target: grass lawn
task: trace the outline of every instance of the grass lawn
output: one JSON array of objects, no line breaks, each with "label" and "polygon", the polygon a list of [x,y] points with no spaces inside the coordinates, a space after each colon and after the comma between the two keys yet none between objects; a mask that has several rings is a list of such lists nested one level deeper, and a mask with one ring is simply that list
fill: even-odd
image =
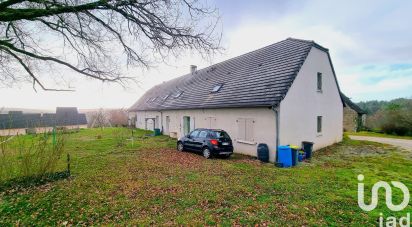
[{"label": "grass lawn", "polygon": [[346,132],[346,134],[350,135],[359,136],[363,136],[380,137],[388,138],[405,139],[411,139],[412,141],[412,136],[400,136],[388,134],[372,132],[364,131],[360,131],[362,132]]},{"label": "grass lawn", "polygon": [[[147,132],[140,130],[134,133],[135,139],[124,144],[125,139],[130,137],[130,132],[126,129],[83,129],[78,133],[70,134],[66,147],[72,158],[72,176],[35,185],[22,185],[13,181],[0,183],[0,226],[9,225],[63,225],[70,224],[81,225],[118,224],[145,225],[231,225],[235,224],[248,225],[256,224],[281,225],[375,225],[380,212],[399,217],[412,211],[411,205],[401,212],[390,212],[384,204],[384,196],[380,195],[380,202],[378,208],[371,212],[364,212],[357,206],[357,174],[365,175],[366,198],[370,198],[370,187],[379,180],[403,182],[412,190],[412,177],[411,173],[412,157],[411,153],[402,153],[389,146],[363,141],[352,141],[346,138],[343,142],[316,152],[311,162],[303,163],[296,168],[286,169],[277,168],[270,164],[261,164],[249,156],[235,155],[229,159],[219,159],[205,160],[199,155],[186,152],[180,153],[175,150],[175,141],[165,136],[153,137],[144,136]],[[402,199],[400,190],[395,189],[394,194],[394,204],[400,203]],[[61,159],[60,170],[64,170],[66,164]]]}]

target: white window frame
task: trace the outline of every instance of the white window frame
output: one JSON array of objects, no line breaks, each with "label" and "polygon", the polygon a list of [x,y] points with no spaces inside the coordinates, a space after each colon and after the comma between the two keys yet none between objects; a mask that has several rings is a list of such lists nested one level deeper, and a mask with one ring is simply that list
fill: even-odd
[{"label": "white window frame", "polygon": [[183,91],[180,91],[176,93],[175,94],[173,97],[174,98],[179,98],[183,93]]},{"label": "white window frame", "polygon": [[211,93],[216,93],[220,91],[223,86],[223,84],[217,84],[219,85],[215,85],[212,89]]}]

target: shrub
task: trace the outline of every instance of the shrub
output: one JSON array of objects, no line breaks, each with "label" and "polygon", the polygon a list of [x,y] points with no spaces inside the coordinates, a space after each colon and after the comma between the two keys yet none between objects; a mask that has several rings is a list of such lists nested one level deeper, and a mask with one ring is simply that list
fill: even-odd
[{"label": "shrub", "polygon": [[16,138],[7,142],[1,144],[0,149],[1,149],[0,160],[0,180],[8,180],[12,178],[38,176],[42,176],[46,174],[53,173],[56,169],[58,163],[64,151],[65,143],[65,136],[62,132],[57,134],[55,144],[53,144],[53,136],[45,133],[29,136],[16,136]]},{"label": "shrub", "polygon": [[388,103],[383,107],[377,111],[373,114],[367,117],[366,126],[373,131],[377,132],[381,132],[389,134],[402,135],[412,135],[412,100],[404,99],[397,99],[399,100],[394,100]]}]

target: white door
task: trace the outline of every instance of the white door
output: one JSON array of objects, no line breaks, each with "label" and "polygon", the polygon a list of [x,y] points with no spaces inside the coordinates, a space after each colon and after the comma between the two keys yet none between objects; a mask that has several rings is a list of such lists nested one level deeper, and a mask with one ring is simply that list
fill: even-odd
[{"label": "white door", "polygon": [[156,116],[155,123],[155,128],[156,128],[160,129],[160,125],[159,116]]},{"label": "white door", "polygon": [[168,135],[169,135],[170,131],[170,117],[168,116],[166,116],[165,123],[165,127],[164,131],[165,129],[165,134]]},{"label": "white door", "polygon": [[150,118],[151,119],[147,119],[146,122],[146,130],[149,130],[154,131],[155,125],[155,124],[154,120]]}]

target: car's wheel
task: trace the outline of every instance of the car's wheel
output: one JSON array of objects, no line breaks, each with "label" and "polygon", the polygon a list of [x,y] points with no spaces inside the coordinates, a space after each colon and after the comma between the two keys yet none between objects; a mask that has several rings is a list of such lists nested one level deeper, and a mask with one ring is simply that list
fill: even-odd
[{"label": "car's wheel", "polygon": [[177,150],[181,152],[185,151],[184,150],[184,146],[182,142],[178,142],[177,146]]},{"label": "car's wheel", "polygon": [[209,150],[210,149],[206,147],[204,148],[202,154],[203,152],[203,157],[207,159],[210,159],[212,155],[211,156],[211,151]]}]

